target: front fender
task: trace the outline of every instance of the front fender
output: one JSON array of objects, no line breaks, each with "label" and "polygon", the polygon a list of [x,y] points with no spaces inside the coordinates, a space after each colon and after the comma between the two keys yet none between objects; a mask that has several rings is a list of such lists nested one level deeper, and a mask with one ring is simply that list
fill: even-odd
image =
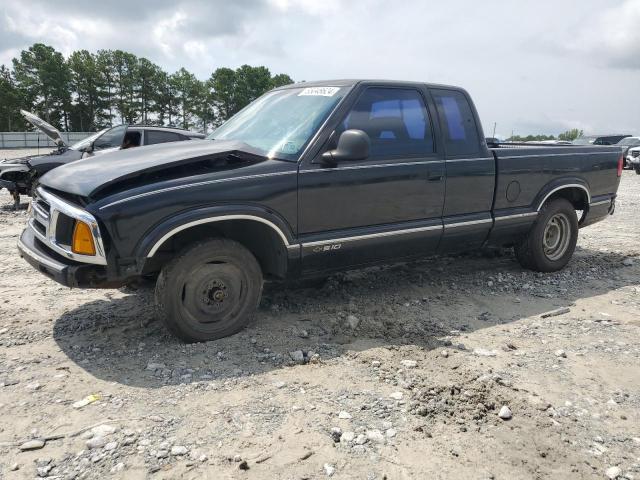
[{"label": "front fender", "polygon": [[0,164],[0,178],[2,178],[6,173],[13,172],[27,172],[29,171],[29,167],[25,164]]},{"label": "front fender", "polygon": [[258,206],[250,205],[223,205],[184,211],[163,220],[150,229],[136,247],[136,255],[138,259],[153,257],[162,244],[179,232],[194,226],[224,221],[239,220],[255,221],[266,225],[273,229],[281,239],[285,247],[290,247],[296,241],[291,226],[275,212]]}]

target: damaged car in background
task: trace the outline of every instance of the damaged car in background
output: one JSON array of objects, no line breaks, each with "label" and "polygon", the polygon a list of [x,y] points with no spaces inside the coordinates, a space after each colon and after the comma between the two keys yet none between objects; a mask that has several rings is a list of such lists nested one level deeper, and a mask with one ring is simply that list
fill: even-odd
[{"label": "damaged car in background", "polygon": [[104,129],[72,145],[67,145],[58,129],[31,113],[21,109],[21,113],[27,121],[51,139],[57,148],[52,152],[44,155],[27,156],[20,158],[0,161],[0,189],[5,188],[11,193],[16,209],[20,202],[20,195],[31,195],[37,185],[38,179],[44,174],[58,166],[86,158],[123,149],[163,143],[205,138],[203,134],[178,128],[144,125],[130,125],[124,124]]}]

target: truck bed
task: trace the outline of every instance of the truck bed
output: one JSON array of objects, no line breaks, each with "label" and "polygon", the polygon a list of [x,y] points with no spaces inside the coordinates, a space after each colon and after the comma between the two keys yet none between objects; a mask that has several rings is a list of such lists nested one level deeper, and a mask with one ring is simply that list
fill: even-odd
[{"label": "truck bed", "polygon": [[574,185],[573,194],[577,196],[584,213],[581,219],[581,227],[593,222],[586,215],[591,209],[591,215],[594,221],[607,211],[600,212],[598,207],[612,208],[619,181],[617,174],[618,164],[621,153],[620,148],[609,146],[530,146],[516,145],[490,149],[496,161],[496,181],[493,210],[496,218],[503,216],[525,215],[538,211],[543,202],[561,186]]},{"label": "truck bed", "polygon": [[[621,148],[608,146],[596,147],[567,146],[551,147],[537,145],[530,147],[516,146],[491,149],[496,161],[497,172],[495,209],[528,207],[536,202],[538,196],[545,194],[545,186],[553,182],[566,184],[569,179],[587,187],[591,197],[595,198],[604,195],[614,195],[618,185],[617,168],[621,152]],[[514,189],[520,186],[520,194],[516,197]],[[507,191],[511,185],[512,191],[508,197]]]}]

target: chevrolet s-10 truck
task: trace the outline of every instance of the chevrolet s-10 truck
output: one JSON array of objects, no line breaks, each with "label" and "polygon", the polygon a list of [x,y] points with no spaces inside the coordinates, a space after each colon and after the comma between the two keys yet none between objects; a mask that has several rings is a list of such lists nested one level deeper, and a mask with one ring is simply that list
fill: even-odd
[{"label": "chevrolet s-10 truck", "polygon": [[297,84],[278,88],[263,95],[218,128],[207,139],[156,145],[106,154],[111,158],[87,159],[59,167],[43,176],[30,208],[30,218],[18,244],[20,254],[39,271],[68,287],[115,288],[143,277],[156,278],[156,312],[169,330],[185,341],[205,341],[233,334],[245,326],[258,306],[264,281],[319,276],[335,271],[491,246],[512,246],[522,267],[548,273],[565,267],[574,252],[578,230],[613,214],[623,161],[619,147],[587,146],[487,148],[477,113],[469,95],[461,88],[412,82],[345,80]]}]

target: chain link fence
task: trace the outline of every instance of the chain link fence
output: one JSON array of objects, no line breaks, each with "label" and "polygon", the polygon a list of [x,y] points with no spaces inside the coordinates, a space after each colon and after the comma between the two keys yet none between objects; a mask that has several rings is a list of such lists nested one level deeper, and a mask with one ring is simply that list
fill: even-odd
[{"label": "chain link fence", "polygon": [[[56,145],[45,135],[38,132],[0,132],[0,149],[36,148],[52,148]],[[62,137],[68,145],[75,143],[93,134],[95,132],[61,132]]]}]

